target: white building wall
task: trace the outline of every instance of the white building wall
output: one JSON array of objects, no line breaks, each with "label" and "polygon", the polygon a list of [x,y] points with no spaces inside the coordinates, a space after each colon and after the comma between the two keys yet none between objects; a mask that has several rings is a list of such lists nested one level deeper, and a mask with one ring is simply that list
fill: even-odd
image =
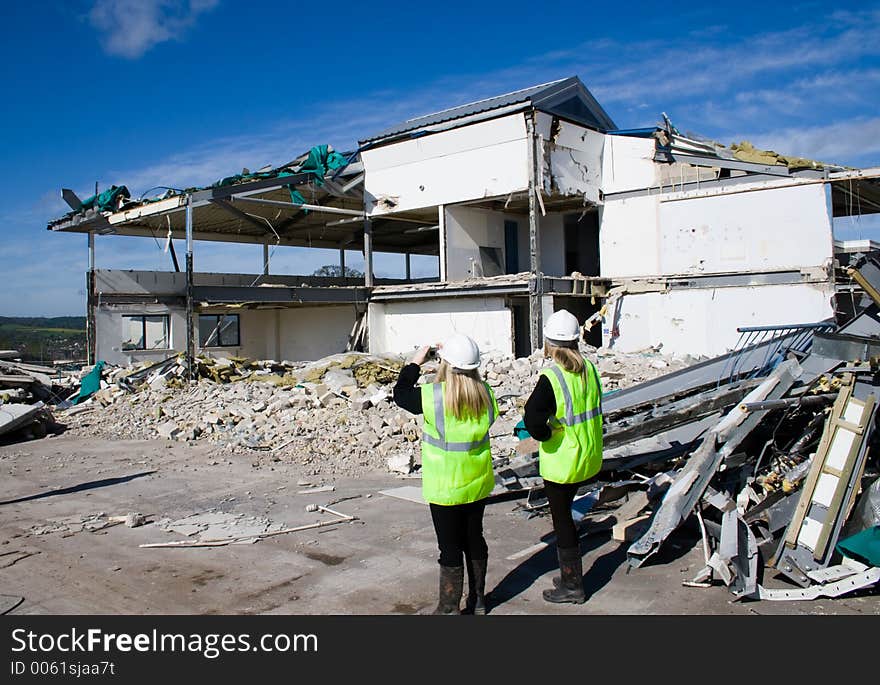
[{"label": "white building wall", "polygon": [[336,306],[332,307],[306,307],[280,311],[280,350],[278,358],[294,361],[316,360],[328,355],[344,351],[356,319],[356,313],[353,306]]},{"label": "white building wall", "polygon": [[724,193],[723,189],[713,189],[712,193],[681,195],[682,199],[663,199],[659,196],[646,196],[607,201],[600,211],[601,275],[613,278],[670,275],[773,271],[825,266],[831,262],[833,250],[832,226],[822,183],[790,187],[771,187]]},{"label": "white building wall", "polygon": [[615,278],[620,278],[653,275],[660,273],[659,256],[658,204],[656,198],[649,196],[644,196],[606,202],[600,209],[600,275]]},{"label": "white building wall", "polygon": [[361,152],[365,173],[365,191],[367,198],[375,198],[367,203],[367,212],[375,216],[394,211],[403,211],[502,195],[528,189],[528,150],[524,116],[518,113],[392,144]]},{"label": "white building wall", "polygon": [[832,259],[833,247],[832,228],[826,203],[826,194],[822,183],[699,198],[659,202],[660,246],[660,273],[679,274],[782,270],[825,265]]},{"label": "white building wall", "polygon": [[608,312],[603,323],[603,345],[625,352],[632,352],[662,344],[662,353],[714,356],[730,351],[740,337],[736,327],[796,324],[818,322],[833,316],[831,300],[834,290],[833,285],[821,283],[672,290],[665,293],[647,293],[623,296]]},{"label": "white building wall", "polygon": [[368,330],[370,351],[376,353],[391,353],[410,354],[418,347],[443,341],[455,333],[462,333],[474,339],[482,352],[499,351],[509,354],[513,352],[513,326],[511,310],[506,306],[503,298],[491,297],[473,297],[453,298],[443,297],[438,299],[379,303],[371,302],[368,307]]},{"label": "white building wall", "polygon": [[653,138],[641,138],[611,135],[605,135],[602,159],[602,172],[601,185],[603,193],[608,194],[657,186],[656,164],[653,160],[655,151],[655,142]]}]

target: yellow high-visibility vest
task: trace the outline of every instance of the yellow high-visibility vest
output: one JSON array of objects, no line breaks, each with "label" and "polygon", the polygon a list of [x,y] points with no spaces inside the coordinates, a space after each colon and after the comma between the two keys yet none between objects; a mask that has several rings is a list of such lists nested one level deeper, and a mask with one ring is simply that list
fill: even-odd
[{"label": "yellow high-visibility vest", "polygon": [[442,505],[452,505],[469,503],[485,498],[493,490],[495,483],[491,460],[489,430],[499,412],[494,394],[489,386],[485,385],[490,401],[488,412],[479,417],[469,417],[458,419],[446,412],[444,401],[445,382],[421,385],[421,394],[424,422],[421,442],[422,456],[422,479],[423,497],[427,502]]},{"label": "yellow high-visibility vest", "polygon": [[547,377],[553,389],[556,406],[556,415],[549,421],[553,432],[549,439],[539,443],[539,473],[546,480],[557,483],[576,483],[584,481],[597,474],[601,468],[603,446],[601,401],[602,393],[598,372],[589,360],[584,359],[584,373],[578,374],[567,372],[556,364],[542,370],[541,374]]}]

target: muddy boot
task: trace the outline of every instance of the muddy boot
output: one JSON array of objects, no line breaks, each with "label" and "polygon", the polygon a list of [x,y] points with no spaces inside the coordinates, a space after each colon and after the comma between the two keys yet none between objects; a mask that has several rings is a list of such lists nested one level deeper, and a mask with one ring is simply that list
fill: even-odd
[{"label": "muddy boot", "polygon": [[582,560],[579,547],[557,549],[560,568],[560,583],[555,589],[542,591],[545,601],[553,603],[574,603],[579,604],[585,602],[585,596],[583,585]]},{"label": "muddy boot", "polygon": [[465,613],[477,615],[486,615],[487,611],[485,597],[485,583],[487,568],[487,559],[480,560],[468,560],[467,564],[468,578],[468,594]]},{"label": "muddy boot", "polygon": [[460,613],[460,602],[463,590],[464,570],[464,566],[450,567],[440,565],[439,593],[439,600],[437,608],[433,612],[434,615],[448,615]]}]

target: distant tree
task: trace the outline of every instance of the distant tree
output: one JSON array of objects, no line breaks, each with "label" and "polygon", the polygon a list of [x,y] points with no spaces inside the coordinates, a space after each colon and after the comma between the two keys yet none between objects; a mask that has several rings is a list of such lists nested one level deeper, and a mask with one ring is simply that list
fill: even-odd
[{"label": "distant tree", "polygon": [[[340,277],[343,275],[340,265],[325,265],[314,271],[312,275],[326,277]],[[346,266],[344,276],[350,278],[359,278],[364,276],[364,272]]]}]

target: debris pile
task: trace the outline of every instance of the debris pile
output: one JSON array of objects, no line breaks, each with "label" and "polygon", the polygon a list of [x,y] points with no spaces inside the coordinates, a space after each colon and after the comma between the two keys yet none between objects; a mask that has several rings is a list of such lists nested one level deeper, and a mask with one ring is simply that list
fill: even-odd
[{"label": "debris pile", "polygon": [[[232,358],[198,357],[194,369],[199,382],[188,382],[184,359],[179,355],[153,364],[130,368],[102,366],[100,388],[87,400],[62,412],[69,429],[116,439],[168,439],[182,441],[206,441],[232,453],[266,452],[274,459],[299,461],[307,474],[356,475],[381,469],[408,475],[417,468],[422,420],[393,404],[392,388],[405,361],[402,357],[351,352],[333,355],[310,363]],[[501,415],[492,428],[493,452],[501,457],[514,454],[518,441],[513,428],[521,419],[522,406],[546,360],[538,353],[531,357],[515,359],[499,354],[486,354],[483,366],[484,376],[498,398]],[[654,378],[672,368],[682,368],[690,361],[664,357],[655,350],[629,355],[591,348],[585,352],[613,376],[606,385],[606,390]],[[430,363],[422,367],[429,381],[436,367]]]},{"label": "debris pile", "polygon": [[50,407],[66,399],[79,384],[76,373],[39,365],[20,363],[16,351],[3,351],[0,355],[0,440],[34,439],[43,437],[57,428]]}]

